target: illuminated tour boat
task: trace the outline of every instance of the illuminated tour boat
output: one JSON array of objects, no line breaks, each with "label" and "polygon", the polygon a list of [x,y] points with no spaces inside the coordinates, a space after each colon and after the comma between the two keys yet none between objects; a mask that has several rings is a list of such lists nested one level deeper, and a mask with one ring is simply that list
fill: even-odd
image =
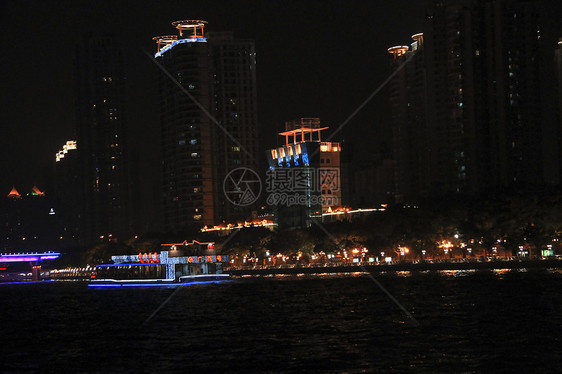
[{"label": "illuminated tour boat", "polygon": [[166,286],[181,286],[204,283],[216,283],[230,280],[230,275],[223,272],[223,264],[229,260],[227,255],[211,254],[214,250],[214,243],[202,243],[195,241],[188,243],[184,241],[183,243],[167,244],[161,245],[165,249],[158,252],[141,253],[134,255],[119,255],[110,257],[114,263],[97,265],[95,273],[89,283],[89,287]]}]

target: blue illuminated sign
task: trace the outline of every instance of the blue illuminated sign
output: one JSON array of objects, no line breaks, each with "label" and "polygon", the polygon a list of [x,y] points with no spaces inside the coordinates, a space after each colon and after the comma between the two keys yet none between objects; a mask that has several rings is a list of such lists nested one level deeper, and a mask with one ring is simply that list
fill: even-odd
[{"label": "blue illuminated sign", "polygon": [[197,284],[211,284],[213,283],[228,282],[232,280],[212,280],[210,281],[205,281],[183,282],[165,282],[145,283],[141,282],[129,283],[89,283],[88,287],[134,287],[170,287],[187,286]]},{"label": "blue illuminated sign", "polygon": [[149,266],[158,265],[162,265],[164,264],[156,263],[116,263],[114,264],[100,264],[95,266],[98,267],[109,267],[128,266]]},{"label": "blue illuminated sign", "polygon": [[208,40],[205,38],[192,38],[188,39],[180,39],[175,41],[170,44],[163,47],[160,51],[155,54],[155,58],[158,57],[162,56],[163,54],[164,53],[179,44],[188,43],[202,42],[206,42]]},{"label": "blue illuminated sign", "polygon": [[44,252],[40,253],[36,252],[31,253],[20,253],[0,254],[0,263],[17,262],[29,262],[38,261],[51,260],[56,259],[62,255],[56,252]]}]

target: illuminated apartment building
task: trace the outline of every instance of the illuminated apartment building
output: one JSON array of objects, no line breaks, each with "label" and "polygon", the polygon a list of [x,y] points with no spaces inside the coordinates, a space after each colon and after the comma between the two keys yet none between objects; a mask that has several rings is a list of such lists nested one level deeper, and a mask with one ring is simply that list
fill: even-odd
[{"label": "illuminated apartment building", "polygon": [[125,110],[124,75],[121,51],[117,42],[111,35],[101,37],[85,37],[77,47],[76,60],[77,132],[77,140],[82,182],[82,202],[84,238],[86,244],[102,239],[110,238],[122,240],[127,239],[130,234],[130,203],[128,199],[130,195],[130,189],[127,159],[127,144],[125,124],[126,116]]},{"label": "illuminated apartment building", "polygon": [[310,227],[314,220],[321,222],[322,214],[341,205],[340,155],[341,151],[340,144],[336,142],[321,142],[321,132],[329,127],[321,127],[320,118],[302,118],[298,120],[286,122],[284,132],[279,133],[285,140],[286,145],[266,151],[269,167],[266,183],[266,200],[269,204],[274,206],[276,219],[280,230]]},{"label": "illuminated apartment building", "polygon": [[229,32],[205,32],[206,21],[195,20],[172,22],[179,35],[154,37],[158,48],[155,57],[161,68],[159,80],[160,94],[160,113],[162,152],[162,207],[165,231],[172,232],[194,229],[219,223],[249,219],[255,207],[248,205],[233,204],[223,192],[223,183],[231,171],[238,168],[246,168],[257,171],[257,118],[255,56],[254,41],[237,39]]},{"label": "illuminated apartment building", "polygon": [[515,0],[509,1],[490,1],[466,1],[464,5],[436,2],[427,10],[423,34],[415,34],[411,45],[390,48],[392,70],[401,69],[390,84],[389,99],[393,113],[393,133],[394,155],[397,165],[397,193],[407,199],[446,193],[471,194],[500,189],[513,185],[532,187],[544,183],[542,151],[539,71],[538,67],[537,16],[532,2]]}]

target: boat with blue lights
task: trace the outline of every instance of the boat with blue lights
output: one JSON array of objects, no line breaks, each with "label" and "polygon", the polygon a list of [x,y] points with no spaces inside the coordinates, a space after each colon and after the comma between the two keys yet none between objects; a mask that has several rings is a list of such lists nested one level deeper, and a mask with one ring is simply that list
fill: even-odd
[{"label": "boat with blue lights", "polygon": [[[164,250],[157,252],[140,253],[135,255],[119,255],[111,257],[113,263],[97,265],[95,273],[89,283],[89,287],[151,287],[156,286],[165,287],[184,286],[196,284],[225,282],[231,280],[230,275],[223,272],[223,264],[229,261],[228,255],[222,255],[214,253],[214,243],[205,243],[194,241],[190,243],[184,241],[183,243],[163,244]],[[186,253],[193,253],[187,256]]]}]

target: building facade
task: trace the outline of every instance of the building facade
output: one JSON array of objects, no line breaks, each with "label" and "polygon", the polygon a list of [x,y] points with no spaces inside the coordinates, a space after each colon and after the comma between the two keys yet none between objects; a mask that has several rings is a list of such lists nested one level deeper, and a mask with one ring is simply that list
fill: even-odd
[{"label": "building facade", "polygon": [[160,89],[160,113],[162,152],[162,207],[165,231],[172,232],[194,229],[219,223],[247,219],[255,208],[251,205],[233,203],[226,196],[223,185],[225,180],[231,171],[241,168],[257,171],[257,133],[256,66],[254,41],[238,39],[229,32],[205,33],[206,20],[173,21],[172,25],[178,30],[178,35],[154,37],[158,48],[155,58],[160,67],[159,85]]},{"label": "building facade", "polygon": [[78,46],[75,59],[77,110],[77,143],[79,156],[80,170],[75,170],[80,174],[84,233],[84,243],[90,244],[100,239],[111,238],[122,240],[127,239],[130,234],[130,188],[127,155],[126,117],[124,88],[125,80],[121,50],[116,40],[112,36],[94,37],[85,36]]},{"label": "building facade", "polygon": [[506,1],[483,0],[458,3],[435,2],[426,12],[423,34],[415,34],[411,45],[390,48],[392,70],[401,69],[394,78],[390,90],[390,102],[393,112],[394,157],[397,163],[397,190],[406,199],[445,193],[472,194],[516,185],[531,188],[545,183],[543,168],[539,63],[538,58],[538,19],[533,2],[516,0]]},{"label": "building facade", "polygon": [[266,187],[267,203],[273,206],[277,223],[280,230],[310,227],[315,219],[318,223],[322,221],[322,214],[342,205],[340,162],[341,145],[336,142],[321,142],[321,132],[329,127],[321,127],[320,118],[302,118],[298,120],[286,122],[284,132],[279,133],[285,140],[285,145],[277,148],[266,151],[269,167],[266,180]]}]

